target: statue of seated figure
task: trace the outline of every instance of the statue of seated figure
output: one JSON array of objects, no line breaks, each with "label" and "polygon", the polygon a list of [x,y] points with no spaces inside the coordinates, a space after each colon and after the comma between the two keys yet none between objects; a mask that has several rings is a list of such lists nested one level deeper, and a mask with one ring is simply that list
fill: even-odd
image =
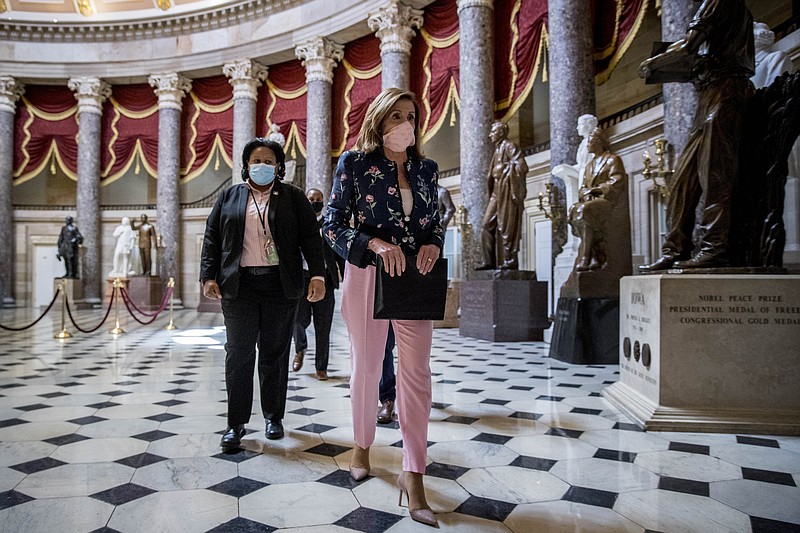
[{"label": "statue of seated figure", "polygon": [[594,128],[588,139],[588,148],[590,153],[595,154],[584,170],[584,181],[579,191],[579,201],[570,208],[569,221],[574,235],[581,240],[574,269],[578,272],[601,270],[608,266],[610,255],[622,255],[619,261],[611,261],[611,265],[622,264],[627,260],[628,272],[620,271],[620,276],[630,272],[630,229],[628,209],[628,197],[627,176],[621,158],[610,151],[609,141],[601,128]]}]

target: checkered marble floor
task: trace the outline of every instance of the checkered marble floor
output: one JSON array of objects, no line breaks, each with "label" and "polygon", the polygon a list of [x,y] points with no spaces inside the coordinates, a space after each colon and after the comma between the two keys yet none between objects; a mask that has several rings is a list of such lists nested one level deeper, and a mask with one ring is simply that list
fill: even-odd
[{"label": "checkered marble floor", "polygon": [[[395,479],[402,467],[397,423],[379,427],[371,456],[373,469],[368,480],[356,484],[346,472],[352,446],[348,377],[347,333],[338,315],[334,325],[329,382],[316,382],[309,360],[300,373],[290,375],[286,439],[268,442],[257,403],[240,453],[220,454],[219,439],[225,427],[224,338],[221,316],[186,310],[176,314],[177,331],[165,332],[163,318],[150,326],[122,323],[127,333],[115,339],[104,330],[90,335],[79,334],[64,343],[52,339],[58,325],[49,316],[33,329],[23,333],[0,332],[0,532],[127,532],[237,531],[378,532],[431,531],[410,519],[406,508],[397,506]],[[457,330],[435,330],[432,360],[434,403],[430,421],[427,494],[444,530],[463,532],[637,532],[800,531],[800,438],[643,432],[599,396],[604,387],[618,379],[616,366],[574,366],[551,360],[543,343],[493,343],[460,337]],[[2,310],[0,320],[5,325],[29,322],[32,312]],[[86,327],[97,321],[97,312],[82,312],[75,318]]]}]

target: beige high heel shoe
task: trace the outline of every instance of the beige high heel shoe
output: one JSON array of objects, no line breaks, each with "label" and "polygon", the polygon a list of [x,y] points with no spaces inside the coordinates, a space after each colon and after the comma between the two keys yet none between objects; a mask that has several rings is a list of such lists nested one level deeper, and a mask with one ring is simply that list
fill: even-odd
[{"label": "beige high heel shoe", "polygon": [[[361,481],[368,476],[370,471],[370,467],[368,463],[368,458],[369,448],[365,449],[360,448],[358,445],[354,445],[353,453],[349,467],[349,471],[352,478],[356,481]],[[353,464],[353,460],[355,457],[356,449],[363,450],[367,453],[367,463],[366,467],[362,466],[357,466]]]},{"label": "beige high heel shoe", "polygon": [[407,487],[406,487],[403,474],[401,473],[398,477],[397,482],[400,492],[398,505],[402,507],[403,494],[405,494],[409,504],[408,509],[412,520],[432,527],[439,528],[438,520],[437,520],[433,511],[429,508],[411,509],[410,504],[410,500]]}]

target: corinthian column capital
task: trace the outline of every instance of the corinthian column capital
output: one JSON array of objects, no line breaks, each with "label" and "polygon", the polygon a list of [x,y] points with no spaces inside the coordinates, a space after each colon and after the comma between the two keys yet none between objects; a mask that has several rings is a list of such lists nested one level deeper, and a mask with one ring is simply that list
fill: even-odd
[{"label": "corinthian column capital", "polygon": [[483,7],[488,8],[494,10],[494,0],[457,0],[457,10],[459,13],[464,10],[469,8],[478,7]]},{"label": "corinthian column capital", "polygon": [[244,59],[223,65],[223,73],[230,78],[229,83],[233,86],[234,90],[233,95],[234,99],[244,98],[257,101],[257,89],[266,78],[268,71],[267,67],[249,59]]},{"label": "corinthian column capital", "polygon": [[75,92],[75,97],[78,102],[78,113],[80,114],[84,112],[98,115],[102,115],[102,105],[107,98],[111,96],[111,86],[98,78],[90,77],[81,77],[79,78],[73,78],[68,81],[68,85],[69,89]]},{"label": "corinthian column capital", "polygon": [[16,107],[16,103],[24,92],[24,85],[11,76],[0,76],[0,112],[8,112],[14,115]]},{"label": "corinthian column capital", "polygon": [[158,97],[158,103],[159,109],[174,109],[180,111],[182,110],[182,99],[191,89],[191,80],[178,73],[169,73],[165,74],[156,74],[149,77],[148,82],[154,89],[155,93]]},{"label": "corinthian column capital", "polygon": [[423,12],[402,3],[397,0],[390,0],[387,5],[369,14],[368,23],[370,29],[376,33],[381,42],[381,53],[394,52],[400,52],[410,55],[411,47],[411,41],[415,35],[414,29],[419,29],[423,22]]},{"label": "corinthian column capital", "polygon": [[306,83],[314,81],[325,81],[332,84],[333,78],[333,70],[337,61],[340,61],[344,55],[344,47],[342,45],[323,37],[316,37],[296,46],[295,51],[297,58],[302,60],[306,70]]}]

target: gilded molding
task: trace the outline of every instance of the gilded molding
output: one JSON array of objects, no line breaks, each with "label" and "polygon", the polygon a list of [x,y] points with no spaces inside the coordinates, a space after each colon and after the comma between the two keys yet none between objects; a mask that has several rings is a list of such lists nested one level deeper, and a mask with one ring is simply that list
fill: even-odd
[{"label": "gilded molding", "polygon": [[96,77],[81,77],[70,79],[67,84],[69,89],[75,92],[75,97],[78,102],[78,115],[84,112],[98,115],[102,115],[102,109],[104,101],[111,96],[112,92],[109,84]]},{"label": "gilded molding", "polygon": [[0,76],[0,112],[7,112],[13,115],[16,110],[16,103],[24,93],[24,84],[10,76]]},{"label": "gilded molding", "polygon": [[242,98],[257,101],[257,89],[267,77],[268,71],[268,67],[249,59],[244,59],[223,65],[223,74],[229,78],[229,82],[233,87],[233,100]]},{"label": "gilded molding", "polygon": [[387,5],[369,14],[368,23],[371,30],[375,32],[381,43],[381,54],[399,52],[410,56],[411,48],[411,41],[415,35],[415,29],[421,28],[423,23],[423,11],[406,5],[396,0],[391,0]]},{"label": "gilded molding", "polygon": [[0,13],[3,13],[7,11],[7,6],[4,0],[0,0]]},{"label": "gilded molding", "polygon": [[296,46],[295,51],[296,57],[301,60],[306,69],[306,82],[318,81],[333,82],[333,70],[337,61],[341,61],[344,56],[344,46],[324,37],[318,36]]},{"label": "gilded molding", "polygon": [[178,111],[182,111],[182,100],[187,93],[191,90],[191,80],[188,78],[178,73],[168,73],[164,74],[149,75],[148,82],[154,89],[155,93],[158,97],[158,105],[159,109],[174,109]]},{"label": "gilded molding", "polygon": [[462,11],[473,7],[494,9],[494,0],[457,0],[457,9],[458,13],[462,12]]}]

